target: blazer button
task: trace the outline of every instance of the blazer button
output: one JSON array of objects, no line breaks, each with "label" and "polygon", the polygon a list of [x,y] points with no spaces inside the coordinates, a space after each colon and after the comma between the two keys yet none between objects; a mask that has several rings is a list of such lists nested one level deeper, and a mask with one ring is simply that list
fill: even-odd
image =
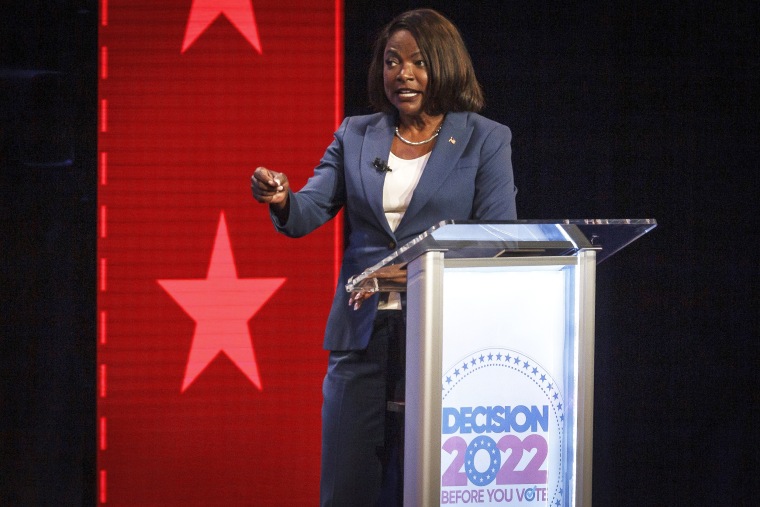
[{"label": "blazer button", "polygon": [[391,241],[388,245],[388,248],[392,250],[396,248],[396,246],[397,246],[395,242]]}]

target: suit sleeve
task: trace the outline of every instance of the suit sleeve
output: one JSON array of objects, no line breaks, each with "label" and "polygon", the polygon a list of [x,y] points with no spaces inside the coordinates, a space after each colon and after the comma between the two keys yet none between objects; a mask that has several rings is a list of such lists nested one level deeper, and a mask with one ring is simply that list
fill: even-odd
[{"label": "suit sleeve", "polygon": [[348,121],[347,117],[334,135],[334,140],[328,147],[319,164],[303,188],[297,192],[290,191],[289,198],[289,214],[286,223],[281,223],[271,212],[272,221],[279,232],[291,237],[302,237],[322,225],[335,216],[345,203],[345,191],[343,139]]},{"label": "suit sleeve", "polygon": [[516,209],[516,196],[517,190],[515,186],[511,158],[511,131],[504,125],[498,124],[487,135],[482,146],[480,164],[476,178],[472,217],[473,220],[513,220],[517,218]]}]

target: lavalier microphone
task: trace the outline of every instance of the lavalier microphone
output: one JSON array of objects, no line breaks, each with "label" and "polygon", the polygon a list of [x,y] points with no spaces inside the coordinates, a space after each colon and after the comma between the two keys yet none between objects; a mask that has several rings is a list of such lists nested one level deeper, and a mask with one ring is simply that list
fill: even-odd
[{"label": "lavalier microphone", "polygon": [[388,172],[392,172],[392,169],[388,166],[387,161],[383,160],[379,158],[375,158],[375,159],[372,164],[375,168],[378,171],[383,173]]}]

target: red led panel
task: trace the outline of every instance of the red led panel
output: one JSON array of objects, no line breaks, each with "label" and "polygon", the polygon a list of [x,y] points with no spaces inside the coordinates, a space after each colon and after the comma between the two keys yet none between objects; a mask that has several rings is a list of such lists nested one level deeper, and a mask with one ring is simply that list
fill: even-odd
[{"label": "red led panel", "polygon": [[321,385],[327,357],[320,344],[339,264],[340,224],[329,224],[304,239],[294,240],[276,234],[265,207],[251,200],[248,178],[259,164],[287,173],[295,189],[303,185],[329,143],[342,114],[341,0],[102,0],[100,21],[98,293],[98,468],[100,504],[129,506],[212,505],[302,506],[318,502]]}]

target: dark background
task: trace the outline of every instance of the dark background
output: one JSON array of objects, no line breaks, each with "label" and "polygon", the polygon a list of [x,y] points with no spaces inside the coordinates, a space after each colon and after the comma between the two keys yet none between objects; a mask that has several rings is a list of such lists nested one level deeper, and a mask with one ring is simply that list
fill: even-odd
[{"label": "dark background", "polygon": [[[592,3],[473,1],[450,2],[345,2],[345,113],[367,113],[366,72],[374,33],[397,13],[414,6],[434,6],[460,26],[488,100],[484,115],[511,126],[519,218],[657,218],[658,228],[598,267],[597,303],[594,458],[594,505],[755,505],[758,497],[758,353],[758,289],[757,222],[760,58],[760,8],[756,2]],[[97,0],[1,1],[0,6],[0,335],[0,505],[95,505],[95,320],[97,144]]]}]

